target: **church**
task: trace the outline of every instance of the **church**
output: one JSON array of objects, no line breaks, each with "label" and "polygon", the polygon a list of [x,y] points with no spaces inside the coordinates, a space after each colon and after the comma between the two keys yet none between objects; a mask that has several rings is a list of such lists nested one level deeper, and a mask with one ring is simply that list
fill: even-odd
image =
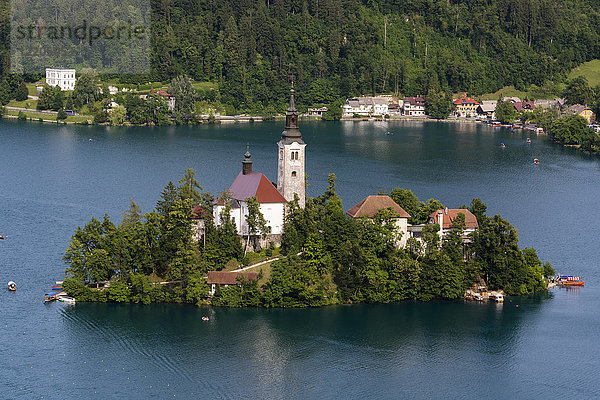
[{"label": "church", "polygon": [[227,191],[217,199],[213,208],[213,219],[216,225],[221,224],[221,215],[227,203],[231,209],[230,213],[239,234],[244,236],[248,235],[248,225],[246,219],[248,212],[246,199],[256,197],[260,210],[264,217],[270,230],[264,239],[259,236],[252,238],[252,246],[255,250],[269,246],[272,241],[275,246],[280,246],[283,230],[286,202],[293,200],[296,194],[299,199],[299,206],[304,208],[306,199],[305,188],[305,145],[298,124],[298,112],[295,105],[293,84],[291,85],[289,106],[286,112],[286,119],[285,128],[277,145],[278,169],[276,186],[263,174],[253,169],[249,147],[246,151],[241,170]]}]

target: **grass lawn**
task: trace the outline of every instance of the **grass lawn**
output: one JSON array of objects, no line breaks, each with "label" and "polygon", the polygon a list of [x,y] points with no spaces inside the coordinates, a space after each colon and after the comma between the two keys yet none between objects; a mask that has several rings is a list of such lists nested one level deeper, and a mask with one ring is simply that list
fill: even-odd
[{"label": "grass lawn", "polygon": [[596,59],[582,64],[571,71],[568,75],[568,79],[572,79],[579,76],[584,76],[587,80],[590,86],[593,87],[600,85],[600,60]]},{"label": "grass lawn", "polygon": [[17,101],[13,100],[8,103],[7,106],[14,107],[26,108],[35,109],[37,106],[38,100],[35,100],[30,99],[22,101]]},{"label": "grass lawn", "polygon": [[258,282],[258,286],[260,287],[268,282],[269,279],[271,274],[271,263],[266,263],[268,264],[262,265],[261,266],[254,269],[253,268],[254,272],[260,273],[258,272],[262,270],[262,276],[259,280]]},{"label": "grass lawn", "polygon": [[28,94],[32,96],[36,96],[37,85],[32,83],[27,83],[26,85],[28,90]]},{"label": "grass lawn", "polygon": [[[56,121],[56,114],[48,114],[32,112],[25,112],[26,118],[31,119],[35,121],[39,120],[41,117],[43,120],[47,120]],[[66,122],[78,123],[82,123],[88,120],[94,119],[92,117],[76,116],[67,116]],[[6,114],[9,115],[18,116],[19,111],[11,110],[6,110]]]},{"label": "grass lawn", "polygon": [[526,96],[528,92],[516,90],[513,86],[506,86],[494,93],[485,94],[480,96],[481,100],[498,100],[499,97],[519,97],[522,101]]},{"label": "grass lawn", "polygon": [[193,81],[195,82],[191,82],[193,88],[197,90],[203,90],[207,91],[213,89],[218,89],[218,84],[214,82],[199,82]]}]

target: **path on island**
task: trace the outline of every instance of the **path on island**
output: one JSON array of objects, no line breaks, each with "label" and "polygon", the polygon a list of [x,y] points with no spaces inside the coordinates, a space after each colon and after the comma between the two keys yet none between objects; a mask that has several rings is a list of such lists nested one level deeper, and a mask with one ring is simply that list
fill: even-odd
[{"label": "path on island", "polygon": [[[257,267],[277,261],[288,257],[286,256],[278,256],[273,258],[265,260],[264,260],[255,264],[245,267],[230,271],[231,272],[238,272],[250,269]],[[296,254],[296,256],[300,256],[303,252],[300,252]]]},{"label": "path on island", "polygon": [[[254,268],[259,266],[277,261],[283,258],[287,258],[284,256],[279,256],[274,258],[265,260],[249,266],[231,271],[232,272],[238,272]],[[298,255],[301,254],[300,252]]]}]

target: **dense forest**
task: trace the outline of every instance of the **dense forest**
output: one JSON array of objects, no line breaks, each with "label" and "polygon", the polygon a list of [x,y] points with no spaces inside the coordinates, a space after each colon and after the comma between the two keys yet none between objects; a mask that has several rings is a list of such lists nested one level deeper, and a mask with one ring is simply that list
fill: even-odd
[{"label": "dense forest", "polygon": [[[502,289],[509,295],[525,295],[547,288],[544,278],[554,272],[549,264],[542,264],[533,249],[519,249],[517,230],[499,216],[485,216],[486,205],[474,198],[469,207],[478,220],[479,229],[471,235],[471,242],[465,262],[462,234],[465,228],[464,213],[455,218],[453,230],[440,239],[438,224],[425,225],[422,241],[410,237],[405,248],[397,248],[398,233],[392,220],[392,210],[382,210],[372,219],[350,219],[345,213],[335,187],[335,176],[330,174],[328,188],[321,196],[308,199],[305,209],[299,209],[297,199],[288,203],[282,247],[278,249],[285,257],[271,264],[269,277],[260,283],[256,280],[220,289],[210,301],[212,305],[229,306],[300,307],[362,302],[391,302],[405,300],[457,299],[461,297],[466,289],[483,278],[492,289]],[[193,240],[190,215],[196,203],[206,210],[200,214],[212,216],[210,208],[213,197],[201,189],[192,170],[188,170],[178,186],[168,183],[154,211],[143,214],[133,202],[117,226],[106,215],[102,221],[93,219],[75,232],[63,258],[68,265],[64,289],[80,301],[119,302],[180,302],[202,305],[209,301],[206,272],[249,263],[227,208],[221,216],[221,223],[216,227],[210,217],[205,219],[206,235],[202,240]],[[396,188],[388,194],[412,215],[412,223],[424,223],[430,213],[445,206],[437,200],[420,201],[410,190]],[[110,287],[104,290],[90,289],[88,283],[110,280]],[[267,256],[274,248],[263,249]]]},{"label": "dense forest", "polygon": [[[337,99],[362,94],[380,93],[425,94],[431,90],[450,92],[466,91],[474,95],[495,91],[506,85],[525,88],[531,85],[544,86],[564,81],[566,72],[583,62],[600,57],[600,2],[595,0],[354,0],[192,0],[151,0],[150,74],[140,75],[115,75],[123,82],[167,82],[183,73],[197,81],[213,82],[215,89],[203,94],[208,98],[219,97],[220,101],[238,109],[283,108],[291,74],[295,76],[299,105],[331,103]],[[9,23],[5,18],[0,29],[0,75],[7,79]],[[75,62],[77,68],[92,67],[92,59],[109,65],[125,52],[99,51]],[[119,19],[132,12],[113,2],[100,2],[95,6],[100,13],[104,4]],[[54,14],[61,15],[61,7],[73,7],[69,1],[51,7]],[[3,14],[8,16],[8,1],[2,0]]]}]

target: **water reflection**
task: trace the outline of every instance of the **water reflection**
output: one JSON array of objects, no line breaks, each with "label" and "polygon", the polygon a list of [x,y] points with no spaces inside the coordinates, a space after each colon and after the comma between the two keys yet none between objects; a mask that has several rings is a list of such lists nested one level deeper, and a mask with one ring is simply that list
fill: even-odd
[{"label": "water reflection", "polygon": [[[329,388],[327,382],[339,381],[341,376],[368,373],[377,377],[373,383],[362,382],[357,392],[379,393],[375,382],[393,382],[415,374],[423,379],[446,363],[452,363],[456,369],[449,379],[464,368],[473,368],[473,375],[485,374],[480,368],[508,368],[520,343],[522,326],[529,323],[546,303],[540,297],[519,299],[519,307],[510,301],[502,305],[455,302],[405,303],[386,305],[358,305],[299,310],[225,309],[209,309],[172,305],[156,305],[146,306],[103,304],[82,304],[62,309],[63,329],[72,354],[79,354],[90,366],[109,362],[113,368],[129,371],[126,375],[140,384],[144,376],[157,385],[168,383],[180,393],[200,393],[217,397],[225,393],[248,393],[249,387],[257,397],[281,398],[300,393],[316,396]],[[84,369],[72,371],[80,379],[91,379]],[[202,321],[201,316],[209,316],[209,321]]]}]

